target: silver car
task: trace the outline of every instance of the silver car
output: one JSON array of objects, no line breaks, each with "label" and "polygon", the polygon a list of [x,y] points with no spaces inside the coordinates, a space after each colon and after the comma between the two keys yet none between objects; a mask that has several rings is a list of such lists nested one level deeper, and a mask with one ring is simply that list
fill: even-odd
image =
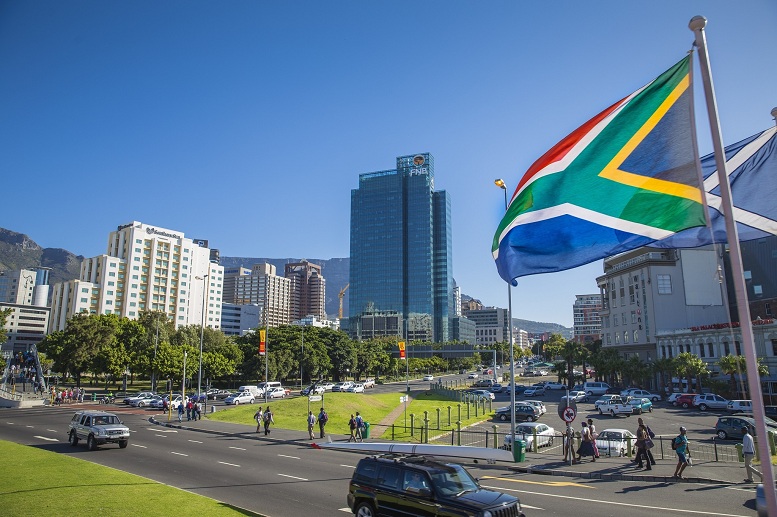
[{"label": "silver car", "polygon": [[122,449],[127,447],[130,434],[129,428],[123,424],[115,414],[102,411],[85,410],[76,412],[69,423],[69,442],[71,446],[77,446],[80,440],[86,440],[88,450],[96,450],[98,446],[108,443],[117,443]]}]

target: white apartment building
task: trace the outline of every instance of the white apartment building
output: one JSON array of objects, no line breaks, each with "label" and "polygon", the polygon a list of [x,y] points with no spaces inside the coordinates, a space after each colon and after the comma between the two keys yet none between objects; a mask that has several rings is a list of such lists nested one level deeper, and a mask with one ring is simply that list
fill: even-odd
[{"label": "white apartment building", "polygon": [[144,310],[164,311],[177,327],[188,325],[206,325],[214,329],[220,329],[223,280],[223,267],[210,261],[210,250],[200,246],[179,232],[134,221],[121,226],[109,234],[106,254],[82,260],[79,279],[56,284],[53,293],[50,331],[63,330],[68,319],[77,313],[112,314],[134,319]]},{"label": "white apartment building", "polygon": [[584,344],[598,340],[601,336],[601,318],[600,311],[602,307],[602,297],[601,293],[592,294],[577,295],[573,307],[573,341]]},{"label": "white apartment building", "polygon": [[235,276],[235,303],[240,305],[255,304],[259,306],[261,314],[260,326],[267,324],[271,327],[276,327],[280,325],[287,325],[291,323],[290,310],[292,279],[276,275],[276,266],[267,263],[253,265],[250,275]]},{"label": "white apartment building", "polygon": [[3,351],[25,352],[42,340],[47,333],[50,311],[47,304],[49,268],[33,268],[9,271],[0,271],[0,310],[10,310],[5,322],[5,330],[7,334],[7,341],[1,344]]}]

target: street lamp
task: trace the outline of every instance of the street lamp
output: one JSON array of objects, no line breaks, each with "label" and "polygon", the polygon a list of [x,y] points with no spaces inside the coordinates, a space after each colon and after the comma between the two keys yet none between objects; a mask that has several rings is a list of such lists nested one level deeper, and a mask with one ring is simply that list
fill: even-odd
[{"label": "street lamp", "polygon": [[304,325],[301,325],[301,345],[300,368],[300,385],[301,391],[303,388],[303,371],[304,349]]},{"label": "street lamp", "polygon": [[210,275],[208,273],[202,277],[194,277],[199,280],[203,280],[202,312],[202,321],[200,339],[199,361],[198,384],[197,399],[199,403],[201,396],[202,367],[203,347],[205,316],[207,310],[206,299],[207,286],[206,283]]},{"label": "street lamp", "polygon": [[[513,442],[513,457],[516,453],[515,438],[515,382],[514,349],[514,339],[512,325],[512,292],[509,280],[507,284],[508,290],[508,315],[509,323],[508,327],[509,333],[509,346],[511,394],[510,399],[511,408],[510,412],[511,418],[511,435]],[[494,182],[496,186],[502,189],[504,194],[505,213],[509,209],[506,184],[502,179],[496,179]]]}]

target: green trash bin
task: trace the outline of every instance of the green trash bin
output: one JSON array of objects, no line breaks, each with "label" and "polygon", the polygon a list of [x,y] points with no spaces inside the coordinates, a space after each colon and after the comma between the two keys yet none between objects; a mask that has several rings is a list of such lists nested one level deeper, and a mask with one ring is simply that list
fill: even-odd
[{"label": "green trash bin", "polygon": [[362,434],[362,439],[366,439],[370,437],[370,427],[371,427],[369,422],[365,422],[364,424],[364,428]]},{"label": "green trash bin", "polygon": [[512,448],[513,452],[514,461],[519,462],[524,462],[526,457],[526,440],[515,440],[514,444]]}]

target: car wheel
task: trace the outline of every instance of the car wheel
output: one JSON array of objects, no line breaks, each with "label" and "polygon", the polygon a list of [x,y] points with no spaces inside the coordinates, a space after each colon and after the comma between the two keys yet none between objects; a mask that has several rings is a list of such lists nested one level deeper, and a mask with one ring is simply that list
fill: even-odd
[{"label": "car wheel", "polygon": [[643,409],[641,408],[639,408],[638,413],[639,414],[641,415],[643,413]]},{"label": "car wheel", "polygon": [[603,415],[603,412],[601,408],[599,408],[599,414],[602,415]]},{"label": "car wheel", "polygon": [[706,411],[707,409],[707,405],[703,404],[700,404],[699,407],[700,411]]},{"label": "car wheel", "polygon": [[137,407],[140,408],[142,408],[146,405],[142,402],[139,402]]},{"label": "car wheel", "polygon": [[685,409],[689,408],[689,403],[685,402],[682,405],[683,408]]},{"label": "car wheel", "polygon": [[254,404],[255,400],[254,399],[250,399],[249,403],[252,404]]},{"label": "car wheel", "polygon": [[655,397],[651,399],[653,403],[654,401],[654,403],[657,402],[658,402],[658,398],[656,397]]},{"label": "car wheel", "polygon": [[653,410],[652,406],[650,407],[649,407],[648,411],[652,413],[652,409]]},{"label": "car wheel", "polygon": [[547,444],[548,447],[551,447],[553,444],[553,436],[549,437]]},{"label": "car wheel", "polygon": [[593,395],[592,391],[588,391],[587,394],[587,396],[592,397],[590,396],[594,396]]},{"label": "car wheel", "polygon": [[128,444],[128,440],[122,440],[120,441],[119,442],[119,447],[122,449],[126,448]]},{"label": "car wheel", "polygon": [[237,400],[235,400],[234,403],[234,405],[238,406],[239,405],[239,401]]},{"label": "car wheel", "polygon": [[624,457],[626,455],[625,450],[626,449],[620,449],[619,453],[619,457]]},{"label": "car wheel", "polygon": [[617,416],[615,415],[615,411],[613,410],[611,410],[610,413],[612,417],[613,417]]},{"label": "car wheel", "polygon": [[355,517],[376,517],[376,514],[371,504],[367,502],[361,502],[356,505],[354,511]]},{"label": "car wheel", "polygon": [[722,430],[720,430],[716,433],[718,438],[724,440],[728,438],[728,436],[726,432]]},{"label": "car wheel", "polygon": [[526,420],[528,422],[532,422],[534,421],[534,417],[532,416],[528,416]]},{"label": "car wheel", "polygon": [[499,419],[499,420],[503,422],[507,421],[507,416],[505,414],[500,414]]},{"label": "car wheel", "polygon": [[93,435],[89,435],[88,439],[87,440],[87,446],[88,450],[93,451],[97,449],[97,443]]},{"label": "car wheel", "polygon": [[73,429],[70,433],[69,438],[69,442],[71,446],[77,446],[79,440],[75,431]]}]

